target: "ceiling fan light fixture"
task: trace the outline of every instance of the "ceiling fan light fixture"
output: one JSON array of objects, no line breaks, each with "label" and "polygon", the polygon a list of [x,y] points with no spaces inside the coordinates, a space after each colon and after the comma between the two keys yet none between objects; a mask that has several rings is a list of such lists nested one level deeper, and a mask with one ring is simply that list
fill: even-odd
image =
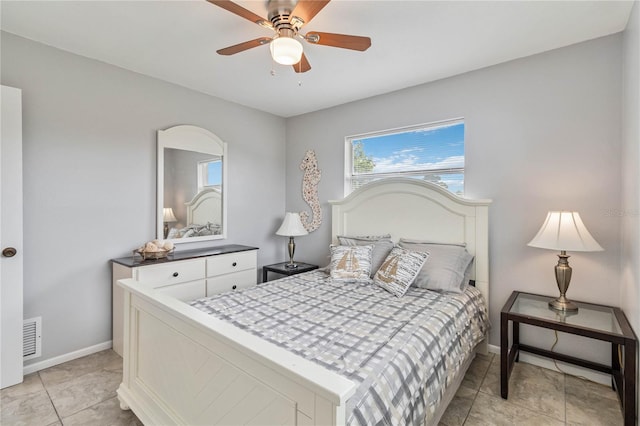
[{"label": "ceiling fan light fixture", "polygon": [[273,60],[278,63],[284,65],[293,65],[300,62],[303,52],[303,46],[299,41],[293,38],[284,36],[277,36],[270,42],[270,49]]}]

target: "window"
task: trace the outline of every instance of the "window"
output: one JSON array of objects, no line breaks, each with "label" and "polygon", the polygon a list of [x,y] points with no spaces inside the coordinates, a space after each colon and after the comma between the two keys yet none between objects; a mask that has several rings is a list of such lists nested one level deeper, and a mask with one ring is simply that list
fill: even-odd
[{"label": "window", "polygon": [[198,190],[200,191],[206,187],[212,187],[220,189],[222,180],[222,161],[218,157],[217,159],[201,161],[198,162]]},{"label": "window", "polygon": [[345,196],[368,182],[389,177],[409,177],[433,182],[458,195],[464,194],[464,120],[455,120],[348,137],[346,138],[345,185]]}]

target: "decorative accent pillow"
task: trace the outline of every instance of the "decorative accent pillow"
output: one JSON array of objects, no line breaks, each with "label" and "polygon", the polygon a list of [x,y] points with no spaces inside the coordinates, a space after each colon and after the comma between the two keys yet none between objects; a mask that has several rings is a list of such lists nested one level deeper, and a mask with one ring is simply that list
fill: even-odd
[{"label": "decorative accent pillow", "polygon": [[423,266],[415,280],[413,285],[419,287],[434,290],[461,293],[464,289],[467,283],[464,278],[468,267],[473,259],[473,255],[469,254],[464,246],[460,244],[449,244],[422,242],[415,240],[410,240],[401,238],[399,242],[399,246],[409,250],[427,252],[430,254],[429,261]]},{"label": "decorative accent pillow", "polygon": [[387,235],[377,236],[350,237],[346,236],[339,236],[337,237],[341,245],[348,246],[354,246],[369,245],[373,244],[372,258],[371,278],[374,276],[392,249],[395,245],[388,234]]},{"label": "decorative accent pillow", "polygon": [[429,257],[429,253],[415,251],[411,251],[398,247],[394,247],[374,276],[374,283],[378,285],[398,297],[402,297],[410,286]]},{"label": "decorative accent pillow", "polygon": [[332,279],[340,281],[365,281],[370,282],[371,264],[373,245],[355,246],[332,246],[329,247],[331,252],[330,275]]}]

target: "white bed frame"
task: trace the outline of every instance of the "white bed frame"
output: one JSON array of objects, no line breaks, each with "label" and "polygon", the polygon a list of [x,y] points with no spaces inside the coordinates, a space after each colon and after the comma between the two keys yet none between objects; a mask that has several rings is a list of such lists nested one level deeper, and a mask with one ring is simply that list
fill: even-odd
[{"label": "white bed frame", "polygon": [[[345,424],[345,404],[356,388],[356,384],[341,376],[166,295],[142,287],[130,280],[122,280],[118,283],[124,288],[125,327],[123,381],[117,392],[123,409],[131,408],[142,422],[149,425],[189,424],[336,425]],[[411,179],[389,179],[368,184],[343,200],[332,202],[332,236],[390,233],[394,238],[407,237],[459,243],[466,242],[468,251],[475,255],[475,281],[488,302],[488,200],[474,201],[458,198],[435,185]],[[465,371],[458,376],[457,385],[448,394],[438,418],[452,397]]]},{"label": "white bed frame", "polygon": [[185,204],[187,207],[187,224],[205,225],[208,223],[222,225],[222,219],[221,215],[222,209],[222,195],[220,190],[215,188],[204,188],[195,195],[193,199]]}]

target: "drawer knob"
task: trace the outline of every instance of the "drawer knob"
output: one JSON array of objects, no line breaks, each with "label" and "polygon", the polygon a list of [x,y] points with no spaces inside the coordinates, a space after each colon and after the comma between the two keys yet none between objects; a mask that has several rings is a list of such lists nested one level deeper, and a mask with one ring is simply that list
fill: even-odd
[{"label": "drawer knob", "polygon": [[[2,256],[7,257],[9,258],[14,256],[17,254],[17,250],[15,248],[11,247],[8,247],[2,250]],[[234,265],[235,267],[235,262]]]},{"label": "drawer knob", "polygon": [[173,277],[178,277],[179,275],[179,273],[178,272],[174,272],[173,275]]},{"label": "drawer knob", "polygon": [[233,285],[232,288],[234,291],[237,287],[237,285]]},{"label": "drawer knob", "polygon": [[233,267],[237,266],[237,262],[233,262],[232,265]]}]

